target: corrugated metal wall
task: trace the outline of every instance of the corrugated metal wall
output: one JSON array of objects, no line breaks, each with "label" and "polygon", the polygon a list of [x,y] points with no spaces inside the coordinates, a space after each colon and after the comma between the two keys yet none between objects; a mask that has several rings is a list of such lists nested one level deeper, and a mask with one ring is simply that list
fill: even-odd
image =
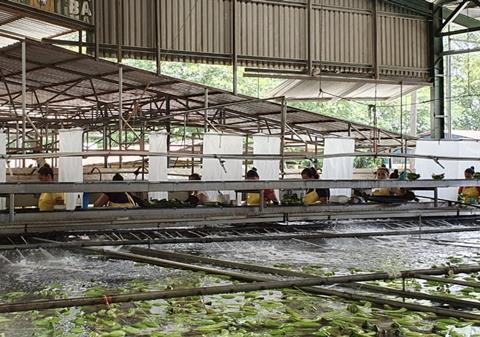
[{"label": "corrugated metal wall", "polygon": [[[382,0],[378,0],[376,7],[374,0],[311,0],[311,26],[308,25],[308,0],[237,0],[235,40],[239,64],[254,67],[305,70],[311,60],[313,67],[334,74],[349,74],[374,75],[376,67],[381,76],[417,78],[430,81],[429,46],[429,19]],[[234,0],[159,0],[162,59],[167,60],[230,64],[233,56],[232,21],[232,5]],[[102,48],[103,56],[114,56],[117,43],[117,3],[123,4],[123,13],[120,25],[124,57],[155,58],[156,35],[155,0],[99,0],[100,4],[100,43],[109,48]],[[377,15],[377,35],[375,36],[375,11]],[[309,50],[309,37],[312,45]]]}]

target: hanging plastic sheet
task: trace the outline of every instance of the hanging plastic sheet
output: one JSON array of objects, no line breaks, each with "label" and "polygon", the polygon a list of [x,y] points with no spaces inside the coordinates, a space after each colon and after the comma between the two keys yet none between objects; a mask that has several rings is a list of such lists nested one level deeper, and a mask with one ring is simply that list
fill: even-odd
[{"label": "hanging plastic sheet", "polygon": [[[480,157],[480,144],[476,141],[450,140],[432,141],[434,140],[423,140],[417,142],[415,153],[419,155],[438,156],[461,157]],[[463,179],[465,169],[474,166],[476,170],[480,169],[480,161],[450,160],[441,160],[437,161],[445,168],[443,168],[432,159],[427,159],[415,158],[415,172],[421,175],[421,179],[431,179],[432,174],[445,174],[445,179]],[[458,196],[458,188],[440,188],[438,191],[438,197],[444,199],[456,201]],[[416,192],[417,195],[424,196],[433,197],[433,192]]]},{"label": "hanging plastic sheet", "polygon": [[[58,178],[59,182],[83,182],[83,171],[82,158],[81,154],[77,157],[61,157],[62,153],[82,153],[83,134],[83,130],[79,128],[59,130],[59,150],[60,154],[59,163],[59,176]],[[83,193],[65,193],[65,204],[67,210],[74,210],[78,206],[82,206]]]},{"label": "hanging plastic sheet", "polygon": [[[349,180],[353,178],[353,157],[341,157],[337,158],[328,158],[323,161],[322,179],[329,180]],[[346,153],[355,153],[355,140],[348,138],[325,138],[324,153],[326,155]],[[337,196],[341,195],[350,197],[351,193],[351,189],[331,189],[330,192],[331,196]]]},{"label": "hanging plastic sheet", "polygon": [[[6,182],[6,160],[0,158],[0,183],[2,183]],[[5,133],[0,133],[0,155],[6,155],[6,142],[7,138]],[[6,199],[4,198],[0,198],[0,209],[2,210],[6,209]]]},{"label": "hanging plastic sheet", "polygon": [[[149,182],[164,182],[168,181],[168,160],[167,156],[149,156]],[[167,144],[167,133],[151,132],[149,139],[149,151],[155,153],[167,153],[168,149]],[[155,199],[160,200],[168,198],[168,192],[149,192],[149,199]]]},{"label": "hanging plastic sheet", "polygon": [[[261,134],[253,135],[253,151],[254,155],[280,155],[281,139],[280,137]],[[252,165],[256,168],[261,180],[279,180],[280,160],[254,160]],[[275,191],[278,200],[279,196],[278,191]]]},{"label": "hanging plastic sheet", "polygon": [[[220,157],[223,154],[239,155],[243,154],[243,137],[234,135],[226,134],[208,133],[204,135],[203,146],[203,153],[218,155],[218,158],[203,158],[202,179],[206,181],[235,181],[242,180],[243,164],[241,159],[228,159]],[[219,192],[222,194],[229,195],[230,199],[231,200],[235,199],[235,191],[206,191],[210,200],[215,201],[218,199]]]}]

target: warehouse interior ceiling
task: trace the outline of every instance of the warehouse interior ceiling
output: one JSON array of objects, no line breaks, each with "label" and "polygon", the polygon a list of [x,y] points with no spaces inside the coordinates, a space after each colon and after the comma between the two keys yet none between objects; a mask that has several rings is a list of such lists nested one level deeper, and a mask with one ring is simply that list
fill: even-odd
[{"label": "warehouse interior ceiling", "polygon": [[[82,127],[90,131],[100,130],[107,124],[118,123],[120,106],[122,106],[122,116],[130,128],[147,123],[151,128],[160,128],[171,125],[198,127],[203,128],[206,123],[215,129],[246,134],[277,132],[282,125],[282,112],[285,108],[286,132],[293,138],[307,137],[313,142],[317,136],[322,139],[326,136],[349,136],[371,145],[372,136],[386,146],[399,146],[400,135],[368,126],[278,104],[279,100],[252,98],[163,75],[161,75],[76,53],[59,47],[44,44],[26,39],[27,96],[26,101],[28,127],[34,130],[75,127]],[[0,49],[0,67],[2,74],[0,89],[0,121],[4,128],[13,129],[23,117],[21,108],[22,102],[21,88],[22,42]],[[121,105],[119,100],[120,82],[123,86]],[[205,114],[205,106],[210,107]]]},{"label": "warehouse interior ceiling", "polygon": [[285,96],[288,100],[311,101],[326,101],[335,102],[343,99],[372,100],[386,101],[395,99],[413,92],[427,85],[426,83],[412,84],[396,84],[367,81],[350,81],[337,79],[321,80],[317,79],[315,80],[287,80],[271,91],[269,95],[274,96]]}]

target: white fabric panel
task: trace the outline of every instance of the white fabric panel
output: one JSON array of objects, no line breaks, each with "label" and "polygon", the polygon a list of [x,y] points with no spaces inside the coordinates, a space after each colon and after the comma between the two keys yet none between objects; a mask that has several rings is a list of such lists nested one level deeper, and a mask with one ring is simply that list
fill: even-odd
[{"label": "white fabric panel", "polygon": [[[83,171],[82,158],[81,155],[78,157],[59,157],[59,176],[58,178],[59,182],[83,182]],[[82,152],[83,130],[79,128],[59,130],[59,149],[60,155],[63,153],[69,153]],[[76,206],[82,206],[83,193],[65,193],[65,204],[67,210],[74,210]]]},{"label": "white fabric panel", "polygon": [[[254,155],[280,155],[281,139],[280,137],[260,134],[253,136],[253,151]],[[261,180],[279,180],[280,164],[280,160],[254,160],[252,165],[256,168]],[[277,189],[275,192],[278,200],[279,196],[279,191]]]},{"label": "white fabric panel", "polygon": [[[349,180],[353,178],[353,166],[354,157],[344,157],[342,158],[328,158],[323,160],[322,179],[329,180]],[[355,140],[348,138],[325,138],[324,154],[326,155],[344,153],[355,153]],[[330,192],[331,196],[336,196],[340,195],[349,196],[351,195],[351,189],[331,189]]]},{"label": "white fabric panel", "polygon": [[[149,156],[149,182],[163,182],[168,181],[168,160],[167,156]],[[167,153],[168,149],[167,142],[167,134],[163,132],[151,132],[149,139],[149,152],[160,153]],[[160,200],[168,198],[168,192],[149,192],[149,199],[155,199]]]},{"label": "white fabric panel", "polygon": [[[242,180],[243,164],[241,159],[222,159],[224,168],[222,166],[219,160],[215,158],[203,158],[202,179],[206,181],[229,181]],[[203,146],[203,154],[216,154],[221,156],[223,154],[243,154],[243,137],[239,136],[226,134],[209,133],[204,135]],[[218,191],[206,191],[210,200],[215,201],[218,197]],[[220,191],[224,194],[229,194],[231,200],[235,199],[235,191]]]},{"label": "white fabric panel", "polygon": [[[4,159],[0,159],[0,183],[6,182],[6,160]],[[7,139],[6,134],[2,133],[0,133],[0,155],[6,155],[6,143]],[[6,198],[0,198],[0,209],[2,210],[6,209]]]},{"label": "white fabric panel", "polygon": [[[434,141],[427,140],[423,141],[418,141],[416,147],[416,154],[434,156],[442,156],[461,157],[465,156],[480,157],[480,144],[475,141],[464,141],[448,140]],[[441,160],[439,162],[446,168],[444,169],[430,159],[423,159],[415,158],[415,172],[421,175],[421,179],[431,179],[431,174],[436,174],[445,173],[445,179],[463,179],[465,169],[474,165],[476,170],[480,168],[480,161]],[[458,192],[458,188],[442,188],[438,190],[439,198],[451,200],[457,200]],[[434,192],[416,192],[416,194],[432,197]]]}]

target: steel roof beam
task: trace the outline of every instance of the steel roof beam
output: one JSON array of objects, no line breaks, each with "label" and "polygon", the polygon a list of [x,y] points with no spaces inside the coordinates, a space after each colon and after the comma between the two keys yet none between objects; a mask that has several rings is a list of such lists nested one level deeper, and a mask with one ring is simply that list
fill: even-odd
[{"label": "steel roof beam", "polygon": [[470,4],[470,0],[463,0],[450,14],[444,21],[441,25],[437,34],[440,34],[445,28],[446,27],[457,18],[460,13]]},{"label": "steel roof beam", "polygon": [[422,0],[384,0],[387,2],[406,8],[415,12],[426,16],[431,17],[433,12],[433,5],[430,3],[426,1]]}]

